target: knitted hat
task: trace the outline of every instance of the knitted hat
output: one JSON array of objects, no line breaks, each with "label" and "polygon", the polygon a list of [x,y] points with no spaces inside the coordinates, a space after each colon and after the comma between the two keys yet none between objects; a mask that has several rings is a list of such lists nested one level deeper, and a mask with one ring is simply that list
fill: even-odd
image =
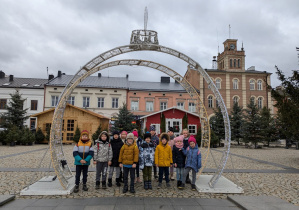
[{"label": "knitted hat", "polygon": [[150,126],[150,130],[149,128],[150,131],[155,131],[156,130],[154,126]]},{"label": "knitted hat", "polygon": [[136,137],[138,137],[138,132],[137,131],[133,131],[132,134]]},{"label": "knitted hat", "polygon": [[151,138],[151,134],[149,133],[145,133],[144,136],[144,140],[147,138]]},{"label": "knitted hat", "polygon": [[132,133],[130,133],[128,134],[126,139],[134,139],[134,134]]},{"label": "knitted hat", "polygon": [[184,136],[182,135],[179,136],[175,138],[174,139],[175,144],[178,140],[184,141],[182,140],[184,140]]},{"label": "knitted hat", "polygon": [[195,140],[194,136],[190,136],[188,142],[189,145],[191,143],[189,142],[194,142],[196,145],[196,138]]},{"label": "knitted hat", "polygon": [[119,135],[119,132],[118,131],[114,131],[113,134],[114,135]]},{"label": "knitted hat", "polygon": [[123,133],[127,135],[127,132],[125,131],[123,131],[119,134],[123,134]]},{"label": "knitted hat", "polygon": [[[87,130],[83,130],[81,133],[80,138],[82,142],[86,142],[89,141],[89,133]],[[82,136],[85,135],[87,135],[88,137],[88,139],[86,140],[82,140]]]},{"label": "knitted hat", "polygon": [[170,131],[173,132],[173,130],[174,132],[173,127],[169,127],[168,132]]}]

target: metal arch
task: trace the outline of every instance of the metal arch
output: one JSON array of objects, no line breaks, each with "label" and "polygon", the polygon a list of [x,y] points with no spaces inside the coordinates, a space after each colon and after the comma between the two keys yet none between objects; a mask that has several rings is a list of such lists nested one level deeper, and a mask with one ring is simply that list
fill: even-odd
[{"label": "metal arch", "polygon": [[[51,130],[50,141],[51,156],[55,172],[60,181],[61,185],[65,187],[69,186],[67,181],[72,175],[68,166],[63,168],[59,162],[65,159],[64,156],[61,141],[61,130],[64,111],[68,97],[76,86],[87,77],[87,73],[100,64],[109,59],[118,55],[136,51],[156,51],[172,55],[187,62],[191,67],[199,72],[210,86],[219,103],[224,119],[225,133],[224,151],[222,157],[215,173],[209,182],[209,184],[212,188],[216,184],[222,173],[227,161],[230,149],[230,126],[228,114],[223,100],[218,90],[207,73],[202,68],[200,65],[188,56],[173,49],[159,45],[152,44],[144,45],[132,44],[130,45],[121,46],[105,52],[92,59],[77,72],[61,94],[53,116],[52,126]],[[202,124],[208,125],[208,118],[203,118]],[[104,64],[101,66],[105,66],[113,65],[114,62]],[[206,134],[209,138],[211,134]]]}]

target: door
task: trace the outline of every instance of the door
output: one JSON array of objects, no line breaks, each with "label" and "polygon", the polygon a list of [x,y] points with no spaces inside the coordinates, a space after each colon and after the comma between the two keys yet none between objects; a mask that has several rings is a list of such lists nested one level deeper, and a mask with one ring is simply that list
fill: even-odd
[{"label": "door", "polygon": [[174,133],[175,136],[180,135],[180,134],[182,131],[182,119],[166,119],[166,125],[167,125],[166,129],[167,131],[169,127],[173,127]]},{"label": "door", "polygon": [[63,120],[62,133],[62,142],[68,142],[68,143],[73,141],[73,139],[75,131],[75,120],[73,119],[65,119]]}]

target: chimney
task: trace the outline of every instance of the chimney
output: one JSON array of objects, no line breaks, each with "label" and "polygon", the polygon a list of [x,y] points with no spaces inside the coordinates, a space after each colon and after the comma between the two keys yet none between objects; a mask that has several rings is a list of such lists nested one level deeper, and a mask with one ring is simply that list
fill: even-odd
[{"label": "chimney", "polygon": [[126,74],[126,78],[128,79],[129,78],[129,74]]},{"label": "chimney", "polygon": [[11,74],[9,77],[9,82],[12,82],[14,78],[13,74],[12,76]]},{"label": "chimney", "polygon": [[170,77],[161,76],[161,83],[170,83]]},{"label": "chimney", "polygon": [[62,73],[59,69],[58,73],[58,77],[61,77]]},{"label": "chimney", "polygon": [[53,79],[54,77],[53,73],[52,75],[51,73],[48,78],[49,81]]},{"label": "chimney", "polygon": [[5,77],[5,73],[2,71],[0,71],[0,78],[4,78]]},{"label": "chimney", "polygon": [[101,77],[101,73],[98,73],[98,77]]}]

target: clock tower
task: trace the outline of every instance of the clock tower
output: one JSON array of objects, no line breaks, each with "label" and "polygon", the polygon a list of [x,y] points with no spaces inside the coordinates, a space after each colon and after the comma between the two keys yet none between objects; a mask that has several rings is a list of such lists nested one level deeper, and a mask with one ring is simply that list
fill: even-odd
[{"label": "clock tower", "polygon": [[244,72],[245,70],[245,52],[243,46],[242,47],[240,51],[237,50],[237,39],[227,39],[224,43],[223,41],[224,46],[224,50],[222,53],[218,53],[217,61],[217,65],[219,70],[237,72]]}]

